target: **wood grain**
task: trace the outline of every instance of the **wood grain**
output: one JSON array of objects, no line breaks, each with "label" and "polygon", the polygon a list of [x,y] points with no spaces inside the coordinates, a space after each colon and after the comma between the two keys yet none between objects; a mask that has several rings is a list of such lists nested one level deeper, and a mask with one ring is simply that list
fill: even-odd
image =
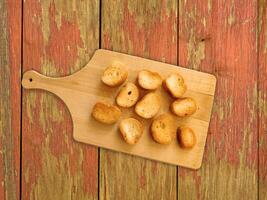
[{"label": "wood grain", "polygon": [[258,61],[258,67],[259,65],[258,74],[259,72],[258,88],[259,92],[258,93],[259,115],[259,200],[267,200],[267,192],[266,188],[267,182],[267,81],[266,83],[267,77],[267,0],[259,0],[258,3],[259,8],[258,19],[258,54],[259,52]]},{"label": "wood grain", "polygon": [[[97,149],[88,145],[85,145],[74,142],[72,135],[72,125],[70,116],[63,102],[51,95],[40,91],[29,91],[23,90],[22,125],[22,199],[97,199],[98,195],[98,162]],[[47,75],[54,76],[66,75],[74,72],[78,70],[89,61],[92,54],[99,44],[99,1],[66,1],[62,0],[56,1],[49,0],[45,1],[25,0],[23,7],[23,70],[34,69]]]},{"label": "wood grain", "polygon": [[257,163],[258,159],[257,152],[257,142],[258,138],[257,131],[257,53],[256,38],[257,0],[252,0],[239,1],[237,0],[215,1],[210,0],[200,1],[193,1],[179,0],[179,65],[186,66],[203,71],[215,73],[217,77],[217,91],[214,110],[214,114],[211,121],[210,133],[207,140],[206,151],[204,155],[204,161],[201,169],[195,172],[179,168],[178,189],[179,199],[257,199],[258,191]]},{"label": "wood grain", "polygon": [[0,199],[5,200],[5,199],[14,200],[19,198],[20,189],[19,185],[20,171],[20,106],[21,101],[20,84],[21,56],[21,1],[16,0],[10,1],[2,0],[4,1],[0,1]]},{"label": "wood grain", "polygon": [[[164,1],[142,0],[135,1],[129,0],[117,0],[113,1],[102,1],[102,22],[101,43],[103,48],[166,62],[176,64],[177,56],[177,1],[171,0]],[[100,199],[176,199],[176,167],[122,154],[100,149]]]},{"label": "wood grain", "polygon": [[[68,76],[57,78],[53,78],[42,75],[33,70],[28,71],[23,74],[22,84],[24,88],[31,89],[42,89],[50,92],[58,96],[66,105],[72,118],[73,126],[73,136],[75,140],[105,148],[171,164],[197,169],[201,166],[211,113],[216,85],[216,80],[213,75],[192,70],[164,63],[129,55],[107,50],[99,49],[95,53],[87,65],[81,70]],[[122,109],[122,115],[116,124],[110,125],[101,124],[94,119],[91,114],[94,106],[97,102],[102,101],[108,102],[113,104],[117,95],[122,87],[111,88],[102,83],[101,78],[103,73],[107,67],[111,66],[115,62],[122,62],[127,68],[128,73],[127,82],[136,82],[139,72],[144,69],[156,71],[164,78],[173,73],[178,73],[182,75],[187,86],[187,90],[183,96],[194,98],[197,103],[197,111],[191,116],[183,118],[176,117],[176,126],[187,126],[192,128],[196,134],[197,143],[194,147],[188,151],[180,147],[177,140],[173,141],[171,145],[160,145],[153,141],[150,134],[150,127],[153,119],[144,119],[138,116],[133,109]],[[135,117],[145,126],[143,135],[139,142],[133,146],[129,146],[121,137],[118,131],[119,121],[130,117]],[[174,100],[162,86],[154,92],[159,96],[161,102],[160,109],[157,115],[165,113],[170,113],[170,105]]]}]

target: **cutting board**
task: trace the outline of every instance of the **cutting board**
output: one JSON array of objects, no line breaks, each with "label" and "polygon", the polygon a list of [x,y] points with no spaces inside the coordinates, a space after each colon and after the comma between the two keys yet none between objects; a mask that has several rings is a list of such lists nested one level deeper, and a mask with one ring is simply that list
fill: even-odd
[{"label": "cutting board", "polygon": [[[216,83],[216,79],[213,75],[151,60],[129,55],[106,50],[99,49],[95,53],[89,63],[79,71],[71,75],[64,77],[53,78],[42,75],[34,71],[28,71],[23,74],[22,84],[25,89],[40,89],[48,91],[58,96],[66,105],[71,115],[73,124],[73,138],[77,141],[109,149],[134,155],[171,164],[178,165],[194,169],[200,168],[202,161],[212,108],[214,97]],[[152,120],[143,119],[139,117],[134,113],[133,108],[129,109],[122,109],[122,115],[120,120],[130,116],[139,119],[144,125],[145,129],[142,137],[138,143],[134,145],[129,145],[125,143],[120,134],[118,128],[119,120],[116,124],[110,125],[102,124],[94,120],[91,116],[92,109],[95,103],[99,101],[105,101],[115,103],[115,98],[121,88],[111,88],[104,85],[101,81],[101,76],[105,68],[115,61],[119,61],[127,66],[129,76],[127,81],[135,82],[139,71],[143,69],[159,72],[163,78],[172,73],[178,72],[183,76],[187,85],[188,89],[184,96],[187,97],[192,97],[196,100],[198,107],[197,112],[190,117],[182,118],[176,118],[177,125],[185,125],[191,127],[194,131],[196,135],[197,141],[196,145],[190,150],[181,149],[176,138],[170,145],[161,145],[153,141],[150,132],[150,125]],[[162,88],[155,91],[160,94],[162,106],[158,114],[169,112],[170,103],[175,100]],[[143,96],[147,91],[141,90]]]}]

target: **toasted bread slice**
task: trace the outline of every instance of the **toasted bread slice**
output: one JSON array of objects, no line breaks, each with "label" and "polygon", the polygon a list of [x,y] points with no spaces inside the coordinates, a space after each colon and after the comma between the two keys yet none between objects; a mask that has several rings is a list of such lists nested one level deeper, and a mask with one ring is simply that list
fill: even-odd
[{"label": "toasted bread slice", "polygon": [[178,99],[174,101],[171,105],[171,109],[173,113],[179,117],[183,117],[194,114],[196,112],[197,108],[197,106],[195,100],[189,97],[186,98]]},{"label": "toasted bread slice", "polygon": [[126,143],[131,144],[136,144],[139,140],[141,137],[143,133],[143,125],[137,120],[133,118],[128,118],[123,120],[122,120],[119,126],[120,131]]},{"label": "toasted bread slice", "polygon": [[140,86],[141,87],[148,90],[154,90],[161,86],[162,82],[162,78],[161,77],[157,72],[152,72],[147,70],[143,70],[139,72],[138,77],[138,83]]},{"label": "toasted bread slice", "polygon": [[169,114],[163,114],[159,116],[152,122],[151,129],[151,131],[153,139],[158,143],[163,144],[170,144],[173,139],[175,138],[176,134],[176,125],[173,116],[172,116]]},{"label": "toasted bread slice", "polygon": [[121,111],[117,106],[106,103],[101,102],[97,102],[94,106],[92,112],[92,116],[98,121],[102,123],[108,124],[112,124],[116,122],[119,118],[121,115]]},{"label": "toasted bread slice", "polygon": [[180,127],[177,132],[178,140],[179,143],[182,148],[191,148],[195,146],[196,142],[196,137],[194,132],[191,128],[187,127]]},{"label": "toasted bread slice", "polygon": [[103,83],[111,87],[115,87],[120,85],[127,79],[128,73],[125,68],[123,64],[118,62],[114,62],[111,66],[107,67],[104,72],[101,79]]},{"label": "toasted bread slice", "polygon": [[177,73],[175,73],[170,75],[164,80],[163,84],[164,88],[175,98],[179,98],[182,97],[185,92],[187,88],[187,87],[182,76]]},{"label": "toasted bread slice", "polygon": [[158,95],[159,94],[153,93],[155,92],[151,92],[147,94],[136,104],[135,108],[135,112],[140,116],[146,119],[152,118],[153,117],[157,114],[159,110],[161,105],[160,103],[160,99]]},{"label": "toasted bread slice", "polygon": [[136,85],[132,83],[128,83],[124,86],[123,86],[116,98],[116,102],[119,106],[127,108],[134,106],[138,100],[139,96],[139,91]]}]

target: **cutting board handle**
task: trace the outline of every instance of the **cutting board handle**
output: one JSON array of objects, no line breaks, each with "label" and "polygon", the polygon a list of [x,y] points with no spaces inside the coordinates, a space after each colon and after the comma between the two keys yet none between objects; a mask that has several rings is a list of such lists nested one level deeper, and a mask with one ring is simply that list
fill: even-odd
[{"label": "cutting board handle", "polygon": [[23,75],[22,82],[22,86],[27,89],[40,89],[48,91],[57,95],[61,97],[61,93],[60,91],[61,85],[61,81],[64,80],[64,77],[56,78],[48,77],[37,72],[33,70],[28,70],[30,71],[26,71]]},{"label": "cutting board handle", "polygon": [[42,81],[47,79],[49,78],[33,70],[28,70],[30,71],[26,71],[23,75],[22,82],[22,86],[27,89],[43,89],[43,87],[39,84],[41,80]]}]

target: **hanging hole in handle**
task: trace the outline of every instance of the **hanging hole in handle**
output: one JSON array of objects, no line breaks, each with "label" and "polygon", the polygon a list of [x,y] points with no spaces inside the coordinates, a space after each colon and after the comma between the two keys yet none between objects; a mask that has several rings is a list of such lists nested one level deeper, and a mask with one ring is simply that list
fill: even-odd
[{"label": "hanging hole in handle", "polygon": [[29,81],[32,82],[34,80],[31,78],[29,78]]}]

